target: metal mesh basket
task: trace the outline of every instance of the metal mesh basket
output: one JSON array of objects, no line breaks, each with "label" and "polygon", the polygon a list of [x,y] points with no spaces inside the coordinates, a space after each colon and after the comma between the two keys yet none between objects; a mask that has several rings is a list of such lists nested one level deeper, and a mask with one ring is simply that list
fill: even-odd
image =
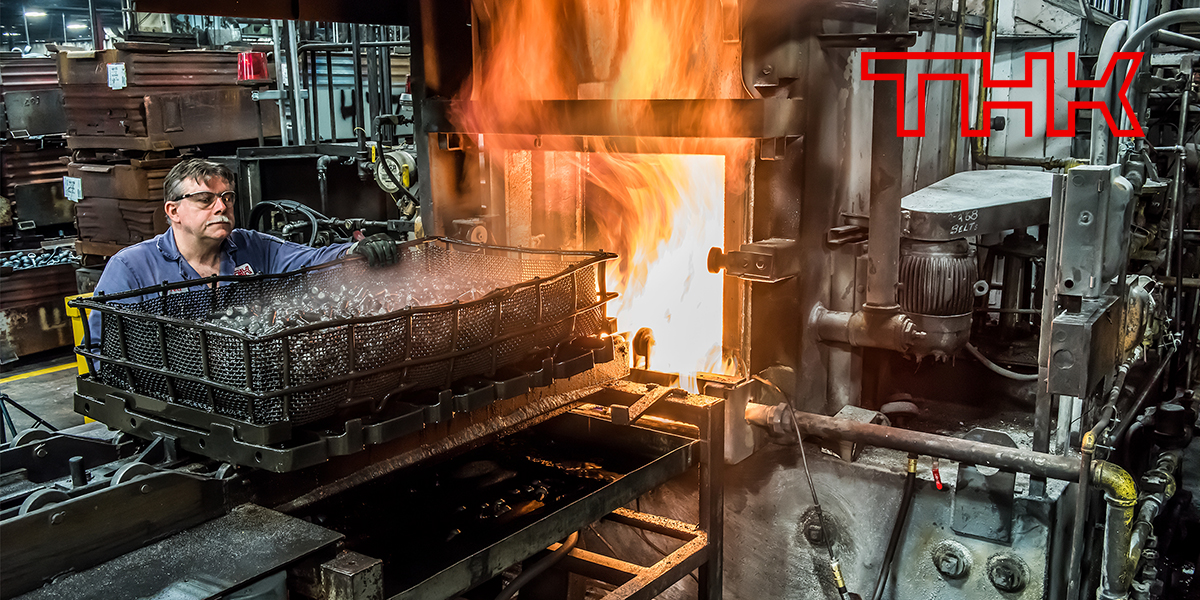
[{"label": "metal mesh basket", "polygon": [[[341,407],[383,400],[387,394],[445,386],[463,377],[488,374],[517,362],[539,348],[552,348],[569,339],[600,334],[608,328],[604,302],[615,296],[604,289],[604,264],[616,255],[599,252],[546,251],[477,245],[443,238],[431,238],[400,244],[400,261],[391,267],[371,268],[356,257],[284,274],[209,278],[72,301],[75,305],[102,313],[100,347],[79,347],[76,352],[90,358],[94,375],[103,384],[260,425],[281,422],[301,424],[328,417]],[[376,303],[374,314],[344,318],[310,315],[313,322],[264,330],[237,330],[213,320],[213,314],[290,302],[348,303],[369,297]],[[438,304],[420,305],[430,298],[443,300]]]}]

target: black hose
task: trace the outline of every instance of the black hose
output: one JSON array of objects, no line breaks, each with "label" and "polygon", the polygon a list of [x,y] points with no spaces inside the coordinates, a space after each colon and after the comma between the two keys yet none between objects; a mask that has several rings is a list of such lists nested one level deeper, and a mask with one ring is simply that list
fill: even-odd
[{"label": "black hose", "polygon": [[909,454],[909,462],[908,471],[903,488],[901,501],[885,553],[884,560],[872,596],[872,600],[881,600],[900,539],[903,530],[906,523],[915,488],[917,454]]},{"label": "black hose", "polygon": [[1153,390],[1163,375],[1175,352],[1175,347],[1170,346],[1147,383],[1143,385],[1132,407],[1118,424],[1116,429],[1109,437],[1110,444],[1121,445],[1126,432],[1136,417],[1144,411]]},{"label": "black hose", "polygon": [[495,600],[508,600],[527,584],[563,559],[570,551],[574,549],[579,539],[580,533],[576,531],[566,538],[558,549],[548,556],[539,561],[530,567],[525,569],[507,586],[501,592]]}]

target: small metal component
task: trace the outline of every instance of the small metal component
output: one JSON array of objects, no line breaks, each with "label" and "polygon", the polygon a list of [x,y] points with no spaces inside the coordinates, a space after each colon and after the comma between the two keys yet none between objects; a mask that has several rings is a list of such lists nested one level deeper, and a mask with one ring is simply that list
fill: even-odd
[{"label": "small metal component", "polygon": [[45,444],[41,444],[36,447],[33,452],[34,456],[41,458],[45,458],[49,453],[47,448]]},{"label": "small metal component", "polygon": [[806,540],[815,545],[824,544],[824,532],[821,524],[814,522],[806,526],[804,531]]},{"label": "small metal component", "polygon": [[1029,570],[1024,561],[1017,556],[1006,554],[997,554],[989,558],[987,564],[987,571],[989,579],[994,586],[1002,592],[1015,593],[1025,588],[1029,575]]},{"label": "small metal component", "polygon": [[949,579],[958,579],[968,576],[972,564],[971,554],[964,545],[956,541],[950,540],[944,540],[933,547],[930,556],[934,565],[940,574]]},{"label": "small metal component", "polygon": [[56,525],[61,523],[65,520],[66,514],[65,510],[52,514],[50,520],[51,525]]},{"label": "small metal component", "polygon": [[72,487],[81,487],[87,484],[88,478],[83,462],[83,456],[72,456],[68,462],[72,483]]},{"label": "small metal component", "polygon": [[707,267],[710,273],[719,273],[723,268],[727,275],[747,280],[774,283],[793,277],[799,273],[801,262],[798,243],[792,239],[772,238],[766,240],[742,245],[739,250],[725,253],[719,248],[712,248],[708,254]]}]

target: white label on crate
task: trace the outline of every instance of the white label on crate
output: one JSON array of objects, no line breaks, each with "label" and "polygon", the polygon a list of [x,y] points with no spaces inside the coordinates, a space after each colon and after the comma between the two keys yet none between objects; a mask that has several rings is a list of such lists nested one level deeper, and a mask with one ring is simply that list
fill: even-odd
[{"label": "white label on crate", "polygon": [[124,89],[127,85],[126,70],[124,63],[107,63],[107,83],[110,88],[114,90]]},{"label": "white label on crate", "polygon": [[69,200],[74,202],[78,202],[83,199],[81,178],[65,176],[63,178],[63,189],[64,197]]}]

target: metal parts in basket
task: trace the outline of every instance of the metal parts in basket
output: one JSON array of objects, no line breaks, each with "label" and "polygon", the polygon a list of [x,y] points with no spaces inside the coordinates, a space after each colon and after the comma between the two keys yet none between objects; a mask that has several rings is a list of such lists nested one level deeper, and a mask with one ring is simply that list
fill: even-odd
[{"label": "metal parts in basket", "polygon": [[[401,259],[394,267],[371,269],[361,260],[349,259],[285,274],[242,277],[220,276],[74,301],[75,305],[102,312],[100,347],[80,347],[99,383],[178,405],[256,425],[310,423],[351,407],[375,407],[422,389],[445,387],[469,377],[494,374],[519,362],[538,349],[552,349],[568,341],[608,332],[605,302],[615,296],[604,289],[604,265],[615,255],[595,252],[562,252],[484,246],[442,238],[430,238],[400,245]],[[252,334],[205,322],[215,310],[300,296],[312,289],[360,288],[379,291],[420,280],[446,287],[481,271],[505,285],[472,301],[408,307],[382,314],[322,320],[265,335]]]}]

